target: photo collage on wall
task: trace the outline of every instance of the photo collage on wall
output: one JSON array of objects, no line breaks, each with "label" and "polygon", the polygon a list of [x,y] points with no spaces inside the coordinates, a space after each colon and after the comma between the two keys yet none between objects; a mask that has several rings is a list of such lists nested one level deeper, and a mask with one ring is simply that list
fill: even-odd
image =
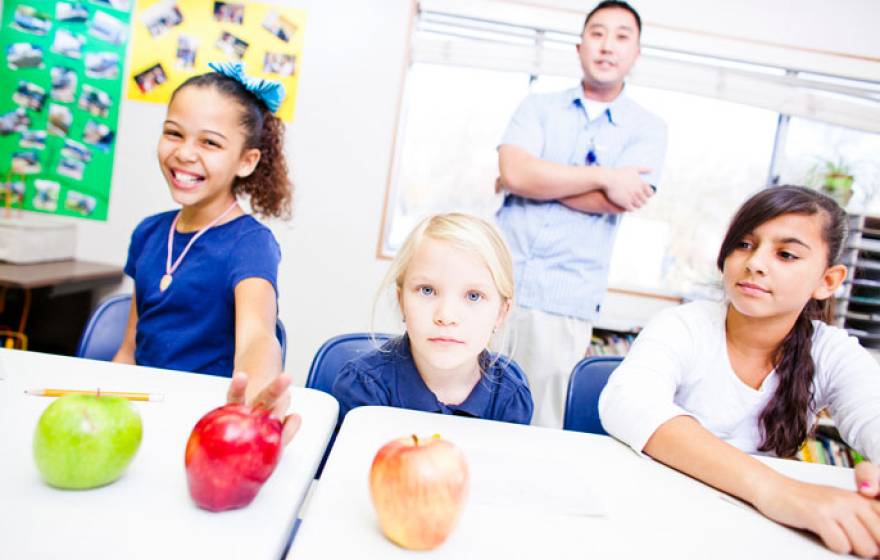
[{"label": "photo collage on wall", "polygon": [[248,75],[281,81],[288,95],[277,113],[282,120],[291,121],[293,117],[301,57],[305,14],[303,10],[249,1],[177,0],[137,0],[132,21],[133,45],[128,92],[129,99],[166,104],[176,87],[191,76],[209,71],[208,62],[242,62]]},{"label": "photo collage on wall", "polygon": [[106,221],[109,199],[126,50],[130,35],[130,18],[134,0],[53,1],[47,0],[3,0],[1,46],[4,59],[0,67],[0,193],[0,203],[35,211]]}]

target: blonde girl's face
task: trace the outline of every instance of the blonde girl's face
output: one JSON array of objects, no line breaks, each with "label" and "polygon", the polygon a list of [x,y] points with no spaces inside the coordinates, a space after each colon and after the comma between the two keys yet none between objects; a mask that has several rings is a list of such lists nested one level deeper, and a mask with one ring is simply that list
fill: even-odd
[{"label": "blonde girl's face", "polygon": [[828,248],[822,234],[826,218],[822,211],[811,215],[784,214],[762,224],[742,239],[724,261],[723,280],[725,291],[734,308],[743,315],[754,317],[796,317],[811,299],[825,299],[831,296],[845,276],[845,268],[841,265],[827,267]]},{"label": "blonde girl's face", "polygon": [[255,168],[260,156],[259,149],[244,149],[245,132],[239,123],[241,108],[231,99],[211,87],[200,87],[190,86],[179,90],[169,105],[157,150],[159,164],[175,202],[183,206],[209,209],[226,207],[233,200],[232,187],[235,178],[249,175]]},{"label": "blonde girl's face", "polygon": [[495,328],[502,324],[509,310],[509,302],[504,300],[496,287],[488,267],[477,255],[457,248],[446,242],[426,237],[418,245],[410,262],[398,295],[413,353],[418,362],[428,364],[436,370],[458,370],[477,365],[477,357],[487,346]]}]

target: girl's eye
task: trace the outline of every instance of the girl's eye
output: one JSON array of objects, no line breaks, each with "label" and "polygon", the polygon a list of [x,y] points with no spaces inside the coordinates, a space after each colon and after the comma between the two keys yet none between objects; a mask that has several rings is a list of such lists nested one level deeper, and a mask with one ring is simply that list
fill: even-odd
[{"label": "girl's eye", "polygon": [[434,290],[432,287],[428,286],[419,286],[418,290],[420,294],[425,296],[429,296],[434,294]]},{"label": "girl's eye", "polygon": [[467,293],[467,297],[468,301],[474,302],[479,301],[483,298],[482,294],[476,291],[470,291]]},{"label": "girl's eye", "polygon": [[752,245],[749,241],[741,240],[743,241],[738,242],[736,246],[736,248],[741,249],[749,249],[753,246]]},{"label": "girl's eye", "polygon": [[205,140],[204,143],[209,146],[212,147],[219,147],[221,146],[217,143],[211,140]]},{"label": "girl's eye", "polygon": [[174,137],[180,137],[180,133],[176,131],[172,130],[165,130],[163,135]]},{"label": "girl's eye", "polygon": [[798,260],[799,258],[798,256],[786,251],[780,251],[779,254],[780,258],[784,260],[792,261],[794,260]]}]

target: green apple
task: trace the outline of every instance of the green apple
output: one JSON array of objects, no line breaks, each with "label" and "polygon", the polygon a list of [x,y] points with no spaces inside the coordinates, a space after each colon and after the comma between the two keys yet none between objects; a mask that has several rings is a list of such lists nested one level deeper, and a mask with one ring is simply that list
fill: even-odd
[{"label": "green apple", "polygon": [[36,428],[33,445],[34,456],[38,469],[46,482],[55,487],[67,489],[86,489],[108,484],[120,477],[136,453],[142,439],[142,426],[140,416],[127,400],[117,397],[89,395],[68,395],[59,398],[42,413]]}]

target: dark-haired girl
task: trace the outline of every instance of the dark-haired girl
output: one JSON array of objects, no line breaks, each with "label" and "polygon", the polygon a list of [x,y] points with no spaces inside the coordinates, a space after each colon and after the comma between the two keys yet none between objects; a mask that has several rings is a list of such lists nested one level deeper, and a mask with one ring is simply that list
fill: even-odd
[{"label": "dark-haired girl", "polygon": [[794,456],[814,425],[818,411],[827,407],[845,440],[872,461],[880,461],[880,364],[844,330],[829,325],[834,293],[847,274],[839,260],[846,237],[846,215],[834,201],[815,191],[798,187],[777,187],[761,191],[746,201],[732,220],[718,256],[726,298],[724,302],[694,302],[661,312],[640,334],[622,365],[612,375],[600,399],[601,421],[608,432],[643,453],[754,505],[762,514],[781,523],[815,532],[831,550],[873,558],[880,550],[880,502],[877,498],[880,469],[867,461],[856,467],[856,492],[801,482],[784,476],[748,454]]},{"label": "dark-haired girl", "polygon": [[[276,337],[277,275],[281,251],[271,231],[239,207],[238,197],[246,197],[257,216],[288,218],[292,191],[283,152],[283,125],[274,114],[284,95],[279,83],[245,77],[240,64],[210,64],[214,72],[192,77],[176,89],[170,101],[157,149],[159,165],[174,201],[182,208],[148,217],[138,225],[132,236],[125,272],[134,279],[135,289],[124,341],[113,361],[232,377],[228,400],[273,408],[282,418],[289,402],[287,388],[291,380],[281,373],[280,345]],[[287,422],[285,437],[289,439],[298,426],[298,417]]]}]

